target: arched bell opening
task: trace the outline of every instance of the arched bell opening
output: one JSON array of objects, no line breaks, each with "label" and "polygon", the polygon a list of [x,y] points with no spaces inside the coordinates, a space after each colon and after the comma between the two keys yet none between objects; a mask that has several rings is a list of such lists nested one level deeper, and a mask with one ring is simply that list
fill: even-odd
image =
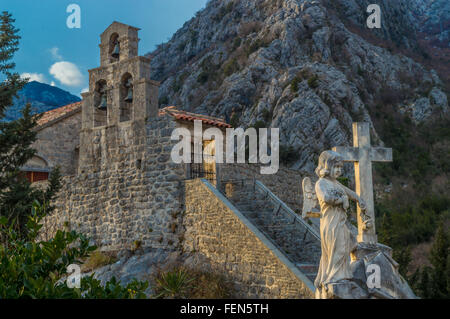
[{"label": "arched bell opening", "polygon": [[126,73],[121,77],[120,88],[120,122],[128,121],[132,119],[132,115],[134,95],[133,79],[130,73]]},{"label": "arched bell opening", "polygon": [[94,93],[94,127],[107,125],[107,117],[109,100],[108,99],[107,88],[107,84],[105,80],[100,80],[96,83]]},{"label": "arched bell opening", "polygon": [[113,62],[119,61],[120,55],[120,44],[119,37],[117,33],[113,33],[110,38],[109,44],[109,48],[108,53],[109,53],[110,61]]}]

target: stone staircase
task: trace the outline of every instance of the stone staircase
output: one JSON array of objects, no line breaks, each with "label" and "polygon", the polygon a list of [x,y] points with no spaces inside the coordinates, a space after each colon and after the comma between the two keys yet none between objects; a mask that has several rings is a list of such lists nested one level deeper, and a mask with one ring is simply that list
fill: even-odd
[{"label": "stone staircase", "polygon": [[294,212],[265,186],[260,182],[256,180],[234,180],[230,181],[222,181],[219,189],[242,214],[256,227],[309,279],[314,282],[318,269],[321,254],[320,237],[316,229],[310,225]]}]

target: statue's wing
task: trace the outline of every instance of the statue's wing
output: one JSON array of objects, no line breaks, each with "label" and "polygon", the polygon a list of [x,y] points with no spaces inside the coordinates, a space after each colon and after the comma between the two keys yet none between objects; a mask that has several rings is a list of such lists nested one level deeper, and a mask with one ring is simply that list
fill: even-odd
[{"label": "statue's wing", "polygon": [[315,191],[312,183],[310,178],[309,177],[305,177],[302,182],[303,196],[303,202],[302,217],[304,218],[313,217],[320,218],[320,210],[319,205]]}]

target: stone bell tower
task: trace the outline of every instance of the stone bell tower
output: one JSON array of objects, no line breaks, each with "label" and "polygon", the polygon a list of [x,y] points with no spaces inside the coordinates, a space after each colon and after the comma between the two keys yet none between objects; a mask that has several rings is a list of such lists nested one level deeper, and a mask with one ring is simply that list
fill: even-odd
[{"label": "stone bell tower", "polygon": [[138,56],[138,28],[117,22],[113,22],[101,35],[100,52],[100,67],[89,70],[89,92],[83,93],[82,120],[82,127],[80,139],[80,157],[79,168],[81,169],[92,166],[106,165],[112,157],[112,152],[120,141],[120,137],[125,135],[131,136],[123,131],[132,131],[134,135],[139,134],[135,127],[141,123],[142,134],[146,134],[143,125],[147,119],[158,115],[158,91],[159,83],[150,79],[150,59],[142,56]]}]

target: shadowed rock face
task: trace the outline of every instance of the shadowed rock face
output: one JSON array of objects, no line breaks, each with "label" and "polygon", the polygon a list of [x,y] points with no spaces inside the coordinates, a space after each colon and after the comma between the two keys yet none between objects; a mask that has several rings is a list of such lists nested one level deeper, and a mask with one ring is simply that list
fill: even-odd
[{"label": "shadowed rock face", "polygon": [[418,22],[418,29],[426,34],[426,39],[430,40],[433,44],[443,48],[450,48],[450,2],[446,0],[409,0],[409,4],[411,8],[413,16],[417,18]]},{"label": "shadowed rock face", "polygon": [[25,87],[18,93],[18,97],[14,99],[12,106],[5,110],[5,120],[8,121],[14,120],[20,117],[22,108],[29,102],[31,105],[32,113],[36,114],[48,111],[58,107],[77,102],[81,100],[79,97],[73,95],[68,92],[56,87],[35,81],[31,81],[25,85]]},{"label": "shadowed rock face", "polygon": [[[281,144],[292,145],[299,157],[290,167],[312,171],[315,158],[319,151],[335,145],[347,145],[351,138],[351,124],[355,121],[372,122],[369,110],[373,114],[380,103],[393,103],[396,109],[408,114],[416,121],[426,120],[433,111],[448,112],[448,101],[442,90],[442,82],[434,71],[429,71],[409,58],[369,43],[361,37],[372,33],[381,42],[389,40],[414,50],[416,43],[411,27],[416,21],[412,15],[408,1],[382,1],[381,7],[384,17],[393,17],[379,30],[368,30],[365,25],[367,15],[364,1],[318,1],[284,0],[275,1],[253,0],[225,1],[211,0],[207,6],[175,33],[171,40],[148,55],[152,57],[152,78],[162,82],[160,89],[160,106],[175,105],[186,110],[217,116],[230,115],[233,107],[238,115],[235,124],[246,127],[254,124],[280,128]],[[382,143],[372,127],[375,145]]]}]

